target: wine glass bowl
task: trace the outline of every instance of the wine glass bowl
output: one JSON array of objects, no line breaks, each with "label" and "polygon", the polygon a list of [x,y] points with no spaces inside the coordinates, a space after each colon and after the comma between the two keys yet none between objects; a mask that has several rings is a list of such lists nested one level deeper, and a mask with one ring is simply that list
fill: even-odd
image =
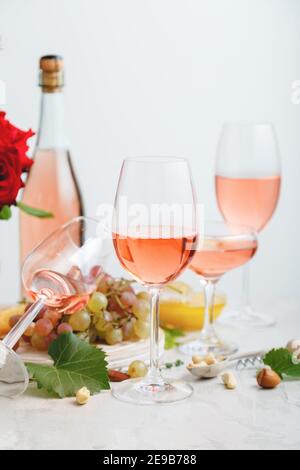
[{"label": "wine glass bowl", "polygon": [[114,388],[113,392],[115,397],[122,400],[147,405],[175,403],[190,397],[193,391],[191,386],[181,381],[166,380],[160,373],[158,340],[159,336],[159,299],[160,289],[166,284],[179,276],[188,265],[195,253],[197,241],[197,211],[195,194],[187,161],[179,158],[165,157],[147,157],[124,160],[122,167],[115,202],[113,234],[114,248],[122,266],[141,284],[148,288],[151,296],[150,343],[150,368],[147,376],[142,379],[126,381]]},{"label": "wine glass bowl", "polygon": [[252,227],[258,232],[262,231],[272,217],[276,209],[280,192],[281,178],[278,174],[273,176],[252,177],[242,178],[234,177],[216,176],[216,184],[217,198],[220,210],[226,220],[232,223],[243,224],[247,224]]},{"label": "wine glass bowl", "polygon": [[[197,238],[196,234],[177,235],[166,230],[151,230],[151,227],[142,227],[136,235],[123,236],[117,233],[113,234],[114,246],[118,257],[123,267],[141,284],[147,286],[162,286],[177,278],[180,274],[188,265],[194,252],[194,248]],[[130,258],[126,255],[130,253]]]},{"label": "wine glass bowl", "polygon": [[[190,264],[190,269],[200,276],[208,280],[214,281],[218,281],[224,274],[245,264],[253,257],[257,249],[257,241],[253,233],[248,229],[240,227],[241,233],[234,234],[234,228],[232,234],[209,236],[205,236],[202,247],[195,255]],[[228,227],[234,227],[229,224]]]},{"label": "wine glass bowl", "polygon": [[[251,227],[257,232],[261,232],[271,219],[275,211],[280,197],[281,181],[281,165],[280,156],[276,133],[274,127],[271,123],[257,123],[237,122],[224,124],[218,145],[216,167],[216,192],[219,208],[225,220],[229,223],[242,224]],[[274,318],[255,312],[251,305],[249,292],[250,282],[250,269],[248,264],[244,269],[244,285],[242,306],[238,321],[241,325],[258,327],[271,326],[275,323]]]},{"label": "wine glass bowl", "polygon": [[104,271],[104,267],[111,252],[111,235],[101,225],[97,220],[83,217],[77,217],[61,227],[43,241],[29,254],[24,263],[22,274],[24,286],[35,302],[27,310],[18,322],[0,343],[0,395],[11,397],[16,396],[24,392],[28,384],[28,373],[21,359],[12,350],[28,327],[41,311],[45,307],[59,313],[71,314],[83,308],[86,304],[90,295],[94,290]]},{"label": "wine glass bowl", "polygon": [[219,337],[215,329],[214,302],[216,285],[224,274],[245,264],[250,261],[257,251],[258,243],[256,235],[254,231],[247,227],[234,224],[229,224],[222,222],[207,221],[204,226],[204,233],[203,240],[190,264],[190,269],[198,275],[201,283],[205,291],[205,324],[198,340],[185,344],[180,347],[180,351],[188,355],[197,354],[203,356],[212,353],[216,356],[228,356],[235,353],[238,349],[236,345],[225,341]]},{"label": "wine glass bowl", "polygon": [[109,245],[111,238],[102,226],[94,219],[79,217],[61,227],[39,244],[35,249],[26,259],[23,266],[22,275],[23,283],[26,290],[34,300],[42,297],[46,306],[55,309],[59,312],[72,313],[84,307],[88,300],[90,295],[95,289],[98,281],[103,272],[103,265],[110,253]]}]

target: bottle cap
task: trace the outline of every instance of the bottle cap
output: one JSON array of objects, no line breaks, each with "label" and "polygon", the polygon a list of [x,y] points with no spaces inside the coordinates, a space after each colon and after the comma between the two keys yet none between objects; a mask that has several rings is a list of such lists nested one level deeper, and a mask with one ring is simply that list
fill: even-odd
[{"label": "bottle cap", "polygon": [[39,83],[43,90],[47,92],[52,92],[59,91],[64,85],[64,62],[62,57],[58,55],[49,55],[41,57],[40,62],[40,79]]}]

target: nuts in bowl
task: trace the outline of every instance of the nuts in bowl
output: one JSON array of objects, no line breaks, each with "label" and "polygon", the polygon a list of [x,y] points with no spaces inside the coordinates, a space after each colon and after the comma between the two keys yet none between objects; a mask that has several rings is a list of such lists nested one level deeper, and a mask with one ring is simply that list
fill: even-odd
[{"label": "nuts in bowl", "polygon": [[208,379],[217,377],[218,375],[222,373],[228,364],[229,359],[223,356],[217,357],[212,353],[210,353],[204,357],[198,356],[192,356],[192,362],[186,368],[196,377],[200,379]]}]

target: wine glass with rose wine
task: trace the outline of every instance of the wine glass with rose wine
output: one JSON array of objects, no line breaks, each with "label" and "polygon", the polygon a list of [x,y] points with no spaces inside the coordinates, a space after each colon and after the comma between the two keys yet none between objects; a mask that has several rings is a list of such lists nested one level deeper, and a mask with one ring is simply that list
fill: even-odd
[{"label": "wine glass with rose wine", "polygon": [[[279,150],[275,130],[271,123],[245,123],[239,122],[224,124],[217,151],[216,176],[216,190],[218,205],[225,220],[230,223],[250,226],[257,232],[261,232],[266,226],[274,214],[279,200],[281,184],[281,166]],[[257,327],[273,326],[276,321],[271,317],[255,311],[251,305],[250,296],[250,268],[248,264],[244,269],[243,303],[238,321],[241,325]]]},{"label": "wine glass with rose wine", "polygon": [[243,265],[251,260],[257,250],[258,244],[256,235],[252,230],[246,227],[222,222],[214,222],[206,221],[204,227],[204,233],[203,240],[190,264],[190,269],[198,275],[204,288],[205,296],[205,323],[198,340],[187,343],[180,347],[180,351],[188,355],[198,355],[205,356],[211,352],[216,356],[228,356],[237,352],[238,348],[234,343],[227,342],[220,338],[215,329],[215,324],[214,305],[216,285],[224,274]]},{"label": "wine glass with rose wine", "polygon": [[114,388],[113,395],[122,400],[146,405],[172,403],[188,398],[194,390],[186,382],[167,380],[161,376],[159,364],[159,301],[160,289],[169,282],[178,277],[188,265],[195,252],[197,239],[197,210],[194,190],[188,163],[185,159],[148,157],[124,160],[122,168],[116,196],[113,229],[113,240],[116,253],[122,265],[139,283],[148,288],[151,296],[151,315],[150,326],[145,317],[138,318],[135,329],[141,328],[150,330],[150,367],[147,377],[126,381]]},{"label": "wine glass with rose wine", "polygon": [[[90,295],[95,289],[103,274],[103,268],[111,251],[111,237],[96,220],[79,216],[61,227],[49,236],[30,253],[23,264],[22,277],[25,289],[35,301],[4,339],[0,343],[0,395],[12,397],[18,396],[26,390],[28,383],[28,374],[22,361],[13,349],[32,322],[43,309],[49,309],[49,315],[70,314],[80,311],[87,303]],[[49,318],[39,321],[39,331],[45,330],[41,340],[46,341],[52,338],[47,338]]]}]

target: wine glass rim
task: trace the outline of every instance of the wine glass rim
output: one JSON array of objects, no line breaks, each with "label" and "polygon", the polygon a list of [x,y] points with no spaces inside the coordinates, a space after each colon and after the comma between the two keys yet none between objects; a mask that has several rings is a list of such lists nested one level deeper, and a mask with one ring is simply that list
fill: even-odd
[{"label": "wine glass rim", "polygon": [[150,163],[148,164],[157,163],[188,163],[187,159],[183,157],[169,156],[137,156],[135,157],[128,157],[124,159],[125,164],[126,163]]},{"label": "wine glass rim", "polygon": [[56,232],[66,228],[77,222],[82,221],[92,222],[99,223],[99,222],[100,221],[95,218],[88,216],[79,216],[74,218],[73,218],[68,221],[64,224],[63,224],[55,230],[52,234]]},{"label": "wine glass rim", "polygon": [[[254,237],[258,236],[256,229],[250,226],[249,226],[242,224],[228,222],[225,220],[220,220],[206,219],[208,220],[204,220],[203,229],[204,227],[204,234],[206,234],[206,232],[205,227],[210,224],[216,226],[227,228],[235,228],[239,230],[241,232],[233,234],[236,236],[239,235],[250,235]],[[215,235],[207,233],[207,236],[209,236],[213,237]],[[227,236],[229,235],[224,235]]]},{"label": "wine glass rim", "polygon": [[46,237],[37,244],[26,257],[23,263],[22,268],[22,272],[21,276],[23,284],[26,288],[26,284],[24,276],[24,268],[26,264],[34,254],[38,252],[39,249],[45,245],[52,239],[57,235],[62,233],[67,230],[73,225],[78,222],[87,223],[92,223],[98,226],[100,224],[103,230],[108,234],[111,232],[107,228],[99,219],[88,216],[79,216],[74,218],[73,218],[68,221],[64,224],[61,225],[54,230]]},{"label": "wine glass rim", "polygon": [[98,224],[101,222],[95,218],[94,218],[87,216],[79,216],[74,218],[73,218],[68,221],[65,223],[59,226],[50,233],[34,247],[26,257],[23,263],[23,267],[27,261],[31,256],[32,254],[40,249],[40,247],[47,243],[47,241],[51,239],[57,234],[62,232],[70,227],[75,223],[82,222],[92,222]]}]

